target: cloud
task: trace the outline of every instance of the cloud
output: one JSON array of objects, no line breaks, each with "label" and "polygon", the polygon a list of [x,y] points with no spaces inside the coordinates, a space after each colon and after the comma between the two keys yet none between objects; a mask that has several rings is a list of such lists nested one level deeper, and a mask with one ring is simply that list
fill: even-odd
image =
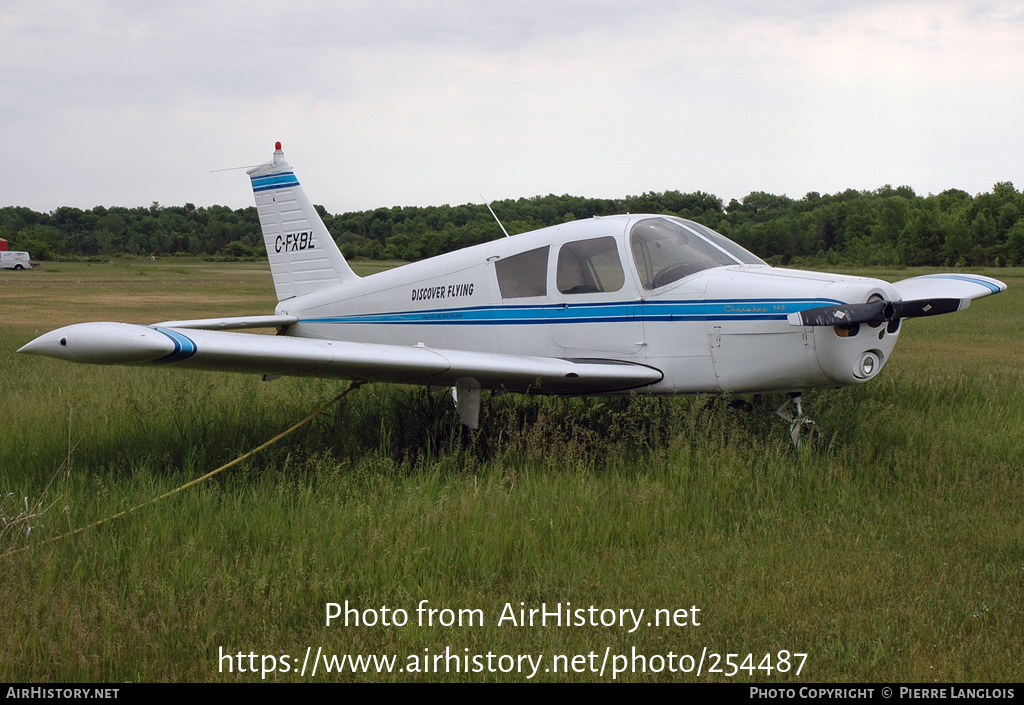
[{"label": "cloud", "polygon": [[325,204],[336,210],[396,203],[419,204],[476,200],[482,187],[492,199],[554,191],[607,196],[670,188],[712,191],[727,198],[751,191],[821,191],[905,181],[924,191],[940,178],[973,179],[959,186],[972,191],[1013,175],[1012,155],[1021,156],[1021,138],[1011,119],[1023,107],[1016,87],[1024,76],[1024,20],[1017,4],[864,0],[838,5],[822,0],[689,2],[580,0],[311,2],[196,3],[61,2],[9,0],[0,11],[1,128],[18,139],[8,155],[22,165],[17,177],[0,176],[0,194],[7,202],[61,204],[177,202],[248,204],[245,181],[206,172],[265,158],[266,146],[282,138],[292,160],[312,170],[306,182],[324,184]]}]

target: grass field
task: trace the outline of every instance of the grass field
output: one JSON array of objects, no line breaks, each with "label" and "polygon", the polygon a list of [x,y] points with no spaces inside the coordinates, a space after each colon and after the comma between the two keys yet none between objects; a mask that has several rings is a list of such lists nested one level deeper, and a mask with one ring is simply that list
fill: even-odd
[{"label": "grass field", "polygon": [[[49,263],[39,271],[0,273],[0,553],[28,545],[28,551],[0,561],[0,681],[254,681],[270,665],[266,680],[526,680],[532,670],[503,672],[507,655],[541,657],[533,680],[610,681],[612,665],[648,668],[615,675],[628,681],[1020,681],[1024,630],[1024,315],[1024,269],[984,271],[1011,284],[1006,293],[976,302],[964,313],[906,322],[895,356],[877,380],[861,387],[807,393],[805,407],[830,436],[821,447],[795,450],[784,424],[769,412],[749,414],[698,399],[554,399],[496,395],[485,398],[481,430],[465,436],[452,416],[448,394],[379,385],[363,387],[310,425],[236,469],[109,525],[51,544],[46,540],[166,492],[267,440],[339,392],[345,383],[147,369],[82,366],[15,354],[14,349],[53,327],[88,319],[139,322],[272,312],[275,297],[266,265],[142,260],[103,265]],[[521,626],[499,621],[507,603],[517,610],[569,602],[572,609],[645,610],[640,626],[571,625]],[[307,649],[333,655],[398,656],[394,673],[299,673]],[[405,626],[325,625],[325,605],[347,601],[359,610],[407,610]],[[497,672],[435,673],[432,658],[446,652],[473,667],[490,652]],[[700,626],[656,626],[654,610],[692,609]],[[439,609],[433,625],[419,625],[417,605]],[[460,613],[483,624],[440,626]],[[247,673],[218,657],[241,652]],[[869,273],[895,280],[919,271]],[[430,672],[409,672],[427,656]]]}]

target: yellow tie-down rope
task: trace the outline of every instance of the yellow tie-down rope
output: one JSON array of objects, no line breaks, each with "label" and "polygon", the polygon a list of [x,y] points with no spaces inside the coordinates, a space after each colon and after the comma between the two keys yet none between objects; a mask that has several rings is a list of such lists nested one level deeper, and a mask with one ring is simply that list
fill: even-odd
[{"label": "yellow tie-down rope", "polygon": [[[238,464],[287,436],[311,421],[332,406],[365,383],[359,380],[353,380],[348,388],[336,397],[319,408],[304,419],[268,441],[222,466],[173,490],[116,514],[88,525],[49,539],[35,545],[44,545],[57,542],[65,538],[70,537],[127,515],[205,481]],[[0,556],[0,561],[28,550],[31,546],[26,546]]]}]

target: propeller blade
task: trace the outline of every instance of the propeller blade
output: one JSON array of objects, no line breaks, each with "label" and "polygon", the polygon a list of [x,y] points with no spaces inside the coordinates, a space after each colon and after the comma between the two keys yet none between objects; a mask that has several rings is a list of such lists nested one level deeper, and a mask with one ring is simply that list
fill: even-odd
[{"label": "propeller blade", "polygon": [[887,306],[892,307],[891,302],[881,301],[869,302],[871,303],[853,304],[842,304],[810,309],[790,314],[787,318],[792,325],[817,326],[831,326],[852,325],[856,323],[882,321],[886,320],[884,313]]},{"label": "propeller blade", "polygon": [[933,298],[896,302],[896,318],[905,318],[922,317],[950,313],[967,308],[970,303],[970,299],[944,298]]},{"label": "propeller blade", "polygon": [[816,326],[846,326],[862,323],[880,323],[897,319],[930,316],[954,312],[967,307],[969,300],[950,298],[935,298],[906,301],[876,301],[859,304],[843,304],[814,308],[791,314],[787,317],[791,325]]}]

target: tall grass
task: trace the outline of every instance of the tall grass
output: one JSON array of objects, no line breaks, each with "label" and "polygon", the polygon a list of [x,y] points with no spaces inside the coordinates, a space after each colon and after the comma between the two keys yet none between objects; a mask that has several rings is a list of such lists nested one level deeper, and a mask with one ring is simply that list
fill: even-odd
[{"label": "tall grass", "polygon": [[[218,670],[217,651],[302,656],[307,646],[333,653],[505,653],[671,652],[776,653],[781,649],[809,653],[801,681],[1017,681],[1024,623],[1021,467],[1024,463],[1019,293],[1015,288],[962,314],[907,322],[895,357],[879,379],[860,387],[809,393],[804,404],[829,436],[814,448],[793,449],[785,425],[767,409],[748,413],[701,399],[565,399],[485,395],[481,429],[468,433],[456,423],[449,393],[379,385],[364,387],[309,426],[229,473],[97,530],[47,545],[46,540],[172,489],[263,442],[342,389],[339,383],[127,368],[82,367],[10,354],[34,332],[9,323],[0,332],[0,362],[9,371],[0,382],[0,494],[5,517],[35,506],[34,516],[3,532],[0,551],[28,545],[29,550],[0,564],[0,679],[42,681],[183,680],[260,680]],[[580,607],[701,609],[701,626],[626,630],[597,627],[498,627],[503,605],[567,602]],[[488,620],[479,627],[326,627],[325,602],[412,610],[425,598],[434,607],[482,609]],[[320,675],[317,680],[522,680],[520,675]],[[695,680],[693,675],[647,673],[621,676],[627,680]],[[785,682],[796,675],[740,671],[739,679]],[[541,674],[540,680],[596,680],[595,674]]]}]

